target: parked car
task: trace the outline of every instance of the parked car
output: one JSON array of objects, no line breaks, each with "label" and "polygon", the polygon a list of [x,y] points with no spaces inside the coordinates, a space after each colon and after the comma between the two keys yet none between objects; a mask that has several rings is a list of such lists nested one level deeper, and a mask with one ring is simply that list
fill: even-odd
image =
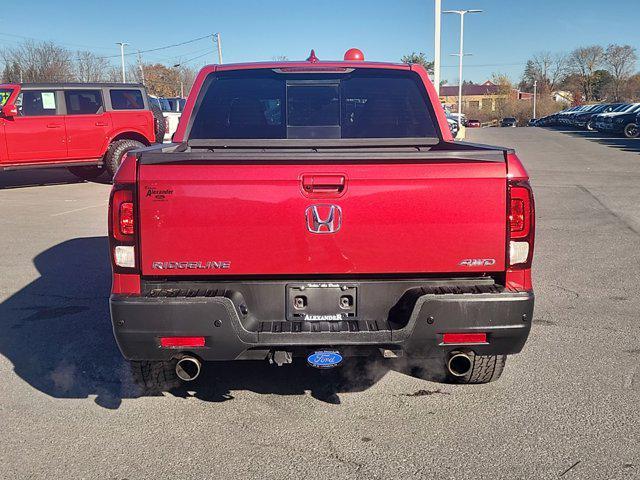
[{"label": "parked car", "polygon": [[626,112],[631,109],[634,108],[634,104],[626,103],[612,110],[613,111],[598,114],[593,117],[593,122],[594,126],[597,131],[604,131],[604,125],[607,119],[613,115]]},{"label": "parked car", "polygon": [[569,126],[571,122],[572,117],[577,114],[585,112],[595,107],[592,103],[588,105],[583,105],[577,106],[559,113],[556,120],[558,125],[565,126]]},{"label": "parked car", "polygon": [[43,83],[39,84],[0,84],[0,96],[3,100],[0,118],[0,170],[27,168],[66,166],[73,174],[84,179],[96,178],[106,170],[111,174],[115,174],[123,158],[129,151],[161,141],[163,132],[150,109],[145,88],[139,84],[69,83]]},{"label": "parked car", "polygon": [[463,112],[463,114],[459,114],[454,112],[452,112],[448,114],[450,118],[451,118],[457,121],[459,116],[460,118],[460,122],[461,124],[466,126],[466,120],[467,122],[466,116]]},{"label": "parked car", "polygon": [[576,113],[572,118],[571,125],[578,128],[583,128],[590,131],[595,131],[595,119],[596,115],[613,111],[622,104],[618,103],[610,104],[600,104],[596,106],[588,111]]},{"label": "parked car", "polygon": [[502,127],[517,127],[517,119],[513,117],[506,117],[501,120],[500,125]]},{"label": "parked car", "polygon": [[575,126],[575,120],[576,116],[581,115],[588,114],[596,111],[600,108],[600,104],[591,104],[587,105],[584,105],[580,108],[568,113],[562,115],[561,118],[562,125],[567,126]]},{"label": "parked car", "polygon": [[479,120],[475,119],[468,119],[466,123],[466,127],[471,128],[479,128],[481,127],[481,123]]},{"label": "parked car", "polygon": [[596,127],[600,131],[608,133],[621,134],[628,138],[635,138],[637,134],[636,118],[637,114],[640,110],[640,103],[631,104],[631,107],[619,112],[601,115],[597,118],[600,120]]},{"label": "parked car", "polygon": [[150,101],[154,103],[161,111],[164,118],[165,126],[164,142],[170,142],[172,137],[176,130],[185,104],[185,99],[174,97],[168,98],[152,96],[150,94]]},{"label": "parked car", "polygon": [[531,279],[534,233],[534,202],[526,171],[512,149],[453,142],[436,95],[423,66],[357,61],[323,62],[312,54],[309,61],[254,63],[203,68],[197,76],[173,144],[150,147],[127,156],[117,174],[110,200],[110,255],[114,274],[110,310],[115,338],[124,357],[131,362],[134,380],[153,392],[198,377],[204,361],[260,359],[279,365],[299,359],[317,368],[335,367],[355,356],[432,358],[449,380],[464,383],[487,383],[501,376],[507,356],[521,351],[530,331],[534,300]]},{"label": "parked car", "polygon": [[167,97],[166,99],[170,106],[171,110],[171,111],[180,113],[184,110],[186,103],[186,98],[178,97]]},{"label": "parked car", "polygon": [[459,131],[459,125],[457,119],[452,118],[448,115],[447,116],[446,115],[447,121],[451,134],[454,139],[456,138]]}]

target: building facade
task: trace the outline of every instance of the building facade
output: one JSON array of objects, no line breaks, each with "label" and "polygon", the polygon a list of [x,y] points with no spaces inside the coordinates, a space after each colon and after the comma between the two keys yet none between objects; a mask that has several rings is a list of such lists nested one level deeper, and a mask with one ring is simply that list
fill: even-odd
[{"label": "building facade", "polygon": [[[462,103],[463,111],[470,108],[495,111],[499,102],[509,99],[528,100],[532,100],[533,94],[514,89],[505,90],[504,86],[494,84],[494,83],[488,80],[482,84],[467,84],[463,85],[462,94]],[[440,100],[442,104],[453,112],[457,111],[459,88],[458,86],[444,85],[440,87]]]}]

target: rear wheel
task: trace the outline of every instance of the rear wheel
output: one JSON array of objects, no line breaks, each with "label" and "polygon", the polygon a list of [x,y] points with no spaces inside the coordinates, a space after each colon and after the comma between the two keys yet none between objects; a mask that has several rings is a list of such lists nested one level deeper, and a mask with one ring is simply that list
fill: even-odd
[{"label": "rear wheel", "polygon": [[112,143],[109,148],[105,156],[105,164],[107,169],[112,176],[116,173],[120,165],[126,156],[130,151],[144,147],[145,145],[140,142],[134,140],[130,140],[119,140]]},{"label": "rear wheel", "polygon": [[135,383],[147,393],[157,393],[175,388],[181,384],[175,370],[177,361],[172,360],[170,361],[131,361],[130,364],[132,376]]},{"label": "rear wheel", "polygon": [[467,352],[470,363],[470,369],[466,374],[458,376],[448,373],[447,380],[452,383],[471,384],[482,384],[492,382],[501,377],[506,361],[506,355],[499,355],[487,356],[477,355],[472,352]]},{"label": "rear wheel", "polygon": [[638,125],[634,123],[633,123],[626,125],[624,129],[624,134],[626,138],[637,138],[640,134],[640,129]]},{"label": "rear wheel", "polygon": [[67,167],[70,172],[74,175],[84,180],[92,180],[97,178],[103,174],[105,170],[102,166],[92,165],[90,166],[81,166]]}]

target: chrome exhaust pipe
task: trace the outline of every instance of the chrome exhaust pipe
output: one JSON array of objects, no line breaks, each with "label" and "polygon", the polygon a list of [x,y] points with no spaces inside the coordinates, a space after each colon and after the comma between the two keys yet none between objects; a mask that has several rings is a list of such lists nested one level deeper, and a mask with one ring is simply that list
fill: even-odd
[{"label": "chrome exhaust pipe", "polygon": [[199,376],[201,369],[201,362],[197,358],[189,356],[185,356],[180,358],[176,364],[175,370],[176,374],[181,380],[189,382],[195,380]]},{"label": "chrome exhaust pipe", "polygon": [[465,376],[471,370],[472,366],[472,361],[468,354],[463,352],[458,351],[451,354],[447,363],[447,368],[450,374],[459,377]]}]

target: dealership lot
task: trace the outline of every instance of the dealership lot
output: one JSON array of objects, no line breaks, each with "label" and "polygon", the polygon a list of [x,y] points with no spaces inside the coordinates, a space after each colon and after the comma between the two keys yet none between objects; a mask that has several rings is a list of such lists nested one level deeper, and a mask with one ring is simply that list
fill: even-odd
[{"label": "dealership lot", "polygon": [[80,182],[64,170],[7,172],[0,175],[0,251],[0,374],[5,381],[0,393],[0,442],[3,446],[3,474],[10,478],[280,478],[557,478],[622,479],[640,476],[640,270],[640,143],[583,132],[497,128],[468,130],[472,141],[516,147],[532,178],[538,213],[535,272],[537,302],[531,337],[522,354],[509,358],[504,376],[496,383],[478,386],[454,386],[435,383],[402,362],[345,366],[342,372],[319,373],[302,365],[278,368],[261,363],[206,365],[203,376],[186,389],[155,397],[139,397],[112,337],[107,303],[110,275],[106,234],[106,207],[110,185]]}]

